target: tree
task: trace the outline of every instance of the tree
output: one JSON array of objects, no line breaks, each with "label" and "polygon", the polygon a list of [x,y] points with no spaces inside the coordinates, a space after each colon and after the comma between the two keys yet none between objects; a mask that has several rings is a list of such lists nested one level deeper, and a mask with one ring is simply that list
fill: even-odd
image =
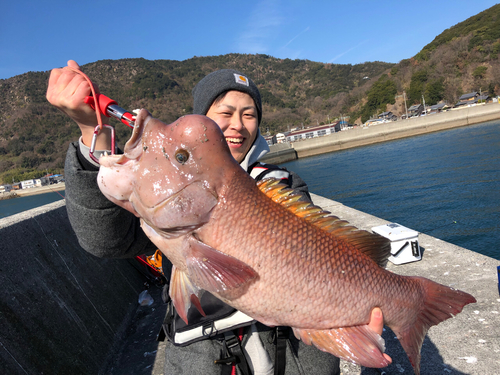
[{"label": "tree", "polygon": [[[385,111],[386,104],[395,104],[395,95],[397,94],[397,90],[395,82],[390,79],[385,73],[373,85],[367,93],[367,103],[363,107],[361,111],[361,119],[363,123],[367,121],[373,113]],[[354,116],[357,117],[357,114]]]},{"label": "tree", "polygon": [[490,81],[488,88],[488,94],[493,97],[496,96],[495,90],[495,86],[492,81],[491,83]]},{"label": "tree", "polygon": [[426,85],[428,77],[426,70],[422,70],[415,72],[412,76],[410,83],[410,88],[408,94],[408,96],[410,103],[415,104],[420,102],[422,96],[425,92]]},{"label": "tree", "polygon": [[440,101],[443,100],[444,96],[445,88],[443,83],[443,79],[438,79],[440,80],[435,80],[427,84],[425,94],[425,99],[427,103],[427,104],[432,105],[436,104]]},{"label": "tree", "polygon": [[484,76],[488,68],[489,67],[483,66],[479,66],[473,71],[472,75],[474,78],[478,78],[480,79],[484,78]]}]

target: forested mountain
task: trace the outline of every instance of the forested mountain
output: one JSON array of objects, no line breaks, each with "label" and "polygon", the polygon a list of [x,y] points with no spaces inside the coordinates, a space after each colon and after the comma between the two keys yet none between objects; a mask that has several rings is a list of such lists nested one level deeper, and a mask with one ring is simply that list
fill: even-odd
[{"label": "forested mountain", "polygon": [[[230,54],[221,56],[195,57],[184,61],[132,59],[98,61],[82,66],[82,70],[100,87],[102,93],[116,100],[120,106],[129,109],[145,107],[156,117],[168,123],[183,115],[192,112],[191,90],[199,80],[212,71],[223,68],[234,68],[251,77],[261,90],[264,112],[261,128],[263,132],[275,133],[296,126],[306,126],[326,123],[341,115],[349,115],[351,123],[360,123],[382,111],[389,110],[398,114],[404,113],[403,90],[408,98],[407,106],[421,101],[423,95],[427,104],[434,104],[442,100],[454,105],[461,94],[472,91],[488,92],[493,96],[500,88],[500,4],[495,6],[444,31],[415,56],[395,64],[380,62],[371,62],[355,65],[327,64],[303,60],[278,59],[267,55]],[[0,184],[39,176],[46,171],[62,171],[66,149],[69,142],[77,139],[79,135],[78,127],[46,101],[45,96],[49,72],[31,72],[0,81]],[[111,125],[116,125],[118,138],[121,145],[129,138],[131,130],[118,122],[111,119]]]},{"label": "forested mountain", "polygon": [[[265,55],[230,54],[216,57],[196,57],[183,61],[160,60],[152,61],[142,59],[104,60],[82,66],[82,70],[98,85],[102,93],[116,100],[125,109],[146,108],[156,117],[169,124],[182,115],[192,113],[192,99],[191,92],[196,83],[207,74],[220,68],[234,68],[252,77],[261,91],[264,115],[262,125],[263,131],[274,133],[291,125],[303,124],[307,125],[327,120],[328,114],[332,119],[340,110],[338,94],[344,94],[355,88],[365,86],[369,77],[376,77],[394,64],[372,62],[356,65],[332,65],[303,60],[279,59]],[[0,178],[5,182],[11,182],[13,177],[18,180],[20,171],[32,169],[43,170],[63,167],[65,153],[69,142],[78,139],[79,129],[74,123],[47,102],[45,96],[49,72],[31,72],[0,81]],[[131,134],[131,130],[117,121],[111,119],[111,124],[116,126],[118,139],[122,145]]]}]

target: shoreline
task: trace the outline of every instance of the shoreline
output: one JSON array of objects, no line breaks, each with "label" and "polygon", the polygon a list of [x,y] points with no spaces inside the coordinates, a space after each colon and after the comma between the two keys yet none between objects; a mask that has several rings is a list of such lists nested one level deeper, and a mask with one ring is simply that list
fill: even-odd
[{"label": "shoreline", "polygon": [[0,193],[0,200],[13,199],[27,196],[38,195],[53,192],[57,192],[65,190],[65,182],[46,186],[30,188],[28,189],[13,190],[7,193]]},{"label": "shoreline", "polygon": [[272,164],[279,164],[305,157],[311,156],[389,141],[476,124],[500,119],[500,103],[490,103],[483,105],[463,108],[417,118],[413,118],[364,127],[360,126],[321,137],[311,138],[297,142],[277,144],[270,146],[271,151],[260,160]]},{"label": "shoreline", "polygon": [[[496,120],[500,119],[500,103],[490,103],[488,104],[454,110],[418,118],[413,118],[365,127],[360,126],[325,136],[303,140],[298,142],[277,144],[270,146],[270,152],[259,160],[271,164],[280,164],[306,157],[394,140],[445,130]],[[65,190],[65,182],[57,184],[13,191],[6,193],[0,193],[0,200],[36,195]]]}]

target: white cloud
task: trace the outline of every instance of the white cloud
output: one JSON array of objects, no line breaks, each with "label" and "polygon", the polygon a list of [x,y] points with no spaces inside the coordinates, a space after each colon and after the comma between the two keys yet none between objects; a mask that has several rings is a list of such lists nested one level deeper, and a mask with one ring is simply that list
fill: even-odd
[{"label": "white cloud", "polygon": [[281,48],[283,48],[287,47],[290,44],[297,38],[304,33],[308,31],[310,27],[308,25],[308,27],[298,34],[294,37]]},{"label": "white cloud", "polygon": [[350,48],[347,50],[339,54],[330,60],[329,63],[332,63],[344,55],[347,54],[355,49],[369,41],[370,40],[364,40],[355,46]]},{"label": "white cloud", "polygon": [[250,14],[248,22],[244,30],[238,38],[237,41],[237,46],[240,51],[247,53],[263,53],[268,51],[270,40],[276,33],[280,26],[284,24],[285,18],[281,13],[279,5],[277,1],[260,1],[255,8]]}]

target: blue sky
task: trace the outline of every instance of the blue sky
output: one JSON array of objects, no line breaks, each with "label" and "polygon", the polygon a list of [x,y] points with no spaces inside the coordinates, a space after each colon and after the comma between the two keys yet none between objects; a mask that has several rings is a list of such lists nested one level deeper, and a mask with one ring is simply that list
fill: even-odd
[{"label": "blue sky", "polygon": [[45,71],[66,65],[67,59],[73,59],[82,64],[107,59],[134,58],[184,60],[196,56],[220,55],[230,53],[267,54],[278,58],[305,59],[324,63],[355,64],[370,61],[398,62],[403,59],[412,57],[444,30],[494,5],[495,1],[484,0],[422,1],[303,1],[299,0],[207,1],[197,0],[169,1],[89,0],[85,1],[57,0],[46,1],[4,0],[0,13],[0,80],[30,71]]}]

